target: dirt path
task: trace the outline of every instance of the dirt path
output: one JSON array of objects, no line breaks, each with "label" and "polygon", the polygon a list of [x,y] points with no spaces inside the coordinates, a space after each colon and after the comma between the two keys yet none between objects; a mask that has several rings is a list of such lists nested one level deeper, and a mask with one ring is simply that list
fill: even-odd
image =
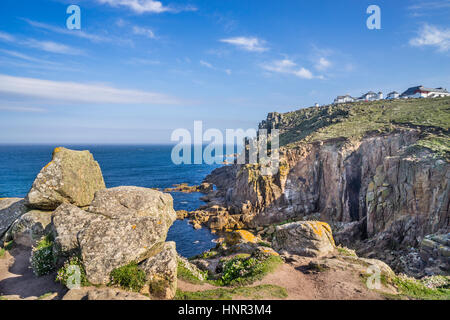
[{"label": "dirt path", "polygon": [[61,298],[67,290],[62,286],[54,282],[55,274],[52,274],[40,277],[35,276],[30,267],[29,261],[31,253],[31,249],[23,246],[15,246],[12,250],[8,251],[3,258],[0,259],[0,296],[6,296],[15,295],[21,298],[39,297],[48,293],[57,293],[59,298]]},{"label": "dirt path", "polygon": [[[299,258],[288,262],[278,267],[276,271],[266,276],[263,280],[255,282],[252,286],[268,284],[280,286],[286,289],[288,296],[287,300],[380,300],[385,299],[382,295],[374,291],[368,289],[360,279],[358,274],[351,270],[331,270],[314,273],[310,273],[306,271],[310,259],[304,258]],[[178,280],[178,286],[179,290],[192,292],[209,290],[219,288],[208,284],[192,284],[182,280]],[[236,299],[249,299],[244,297],[233,297]],[[276,299],[271,296],[266,299]]]}]

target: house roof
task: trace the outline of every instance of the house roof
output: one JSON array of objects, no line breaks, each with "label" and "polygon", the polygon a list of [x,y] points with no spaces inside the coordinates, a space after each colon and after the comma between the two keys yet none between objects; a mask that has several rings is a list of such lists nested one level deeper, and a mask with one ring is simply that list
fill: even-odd
[{"label": "house roof", "polygon": [[400,94],[398,92],[394,91],[392,92],[391,92],[387,95]]},{"label": "house roof", "polygon": [[417,87],[412,87],[407,89],[406,91],[402,93],[402,96],[412,95],[415,94],[416,91],[421,91],[436,92],[447,93],[449,92],[445,89],[441,87],[439,88],[428,88],[421,86],[415,86]]}]

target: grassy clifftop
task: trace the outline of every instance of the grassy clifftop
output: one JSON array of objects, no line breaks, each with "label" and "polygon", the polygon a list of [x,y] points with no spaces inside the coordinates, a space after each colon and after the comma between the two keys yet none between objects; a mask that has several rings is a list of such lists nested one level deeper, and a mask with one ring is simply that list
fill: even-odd
[{"label": "grassy clifftop", "polygon": [[331,105],[317,108],[313,107],[283,114],[276,114],[272,119],[268,119],[266,126],[273,126],[280,129],[280,145],[290,147],[298,143],[332,139],[337,138],[358,139],[372,132],[386,133],[399,128],[418,128],[424,133],[417,143],[418,147],[427,148],[448,158],[450,154],[450,136],[449,132],[450,122],[450,97],[445,98],[398,100],[386,100],[371,102],[354,103],[338,105]]}]

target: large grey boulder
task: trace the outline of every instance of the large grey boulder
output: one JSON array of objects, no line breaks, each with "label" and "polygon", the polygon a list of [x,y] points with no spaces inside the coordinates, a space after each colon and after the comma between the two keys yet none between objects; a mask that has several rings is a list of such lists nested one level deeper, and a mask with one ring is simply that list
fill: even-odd
[{"label": "large grey boulder", "polygon": [[25,200],[18,198],[5,198],[0,200],[0,239],[1,239],[14,222],[17,219],[27,212],[29,209],[25,205]]},{"label": "large grey boulder", "polygon": [[89,213],[71,204],[65,203],[59,206],[54,212],[52,220],[52,231],[54,236],[55,250],[58,255],[67,256],[79,250],[78,233],[88,227],[90,223],[97,220],[101,222],[107,220],[106,217]]},{"label": "large grey boulder", "polygon": [[117,268],[126,265],[131,262],[140,262],[154,255],[155,249],[154,247],[165,241],[168,229],[166,225],[162,222],[160,218],[152,217],[131,217],[122,219],[109,219],[92,221],[86,228],[79,232],[78,236],[78,240],[84,265],[86,270],[88,280],[94,284],[108,284],[110,272]]},{"label": "large grey boulder", "polygon": [[323,256],[335,250],[335,244],[332,236],[332,232],[330,227],[327,223],[315,221],[302,221],[290,223],[276,227],[275,235],[272,244],[274,249],[278,251],[285,251],[291,254],[295,254],[303,256],[314,257]]},{"label": "large grey boulder", "polygon": [[140,267],[146,274],[149,292],[153,296],[162,299],[172,299],[175,297],[177,286],[177,272],[178,262],[175,242],[165,242],[161,252],[143,262]]},{"label": "large grey boulder", "polygon": [[101,190],[96,193],[94,199],[89,207],[88,211],[114,219],[124,219],[130,217],[159,217],[166,227],[170,227],[176,219],[176,213],[173,208],[173,199],[171,195],[147,188],[128,186],[119,187]]},{"label": "large grey boulder", "polygon": [[88,206],[94,198],[95,192],[105,188],[105,185],[100,167],[89,151],[75,151],[64,148],[56,148],[53,153],[53,160],[43,168],[37,176],[29,193],[26,198],[27,205],[33,208],[45,210],[53,210],[63,203],[70,203],[79,207]]},{"label": "large grey boulder", "polygon": [[51,230],[51,222],[53,213],[49,211],[31,210],[24,214],[14,222],[10,228],[7,232],[5,236],[5,240],[8,241],[12,240],[16,243],[24,246],[31,247],[35,245],[44,235],[48,234]]}]

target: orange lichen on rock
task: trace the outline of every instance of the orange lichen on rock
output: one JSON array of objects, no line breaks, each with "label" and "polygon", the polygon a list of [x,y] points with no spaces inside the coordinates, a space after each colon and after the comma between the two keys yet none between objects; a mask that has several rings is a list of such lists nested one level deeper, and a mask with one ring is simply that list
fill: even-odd
[{"label": "orange lichen on rock", "polygon": [[335,246],[335,244],[334,239],[332,235],[332,231],[330,226],[328,223],[317,221],[308,222],[308,224],[312,227],[314,233],[315,233],[320,237],[324,236],[323,235],[323,229],[325,229],[325,234],[329,239],[331,243]]},{"label": "orange lichen on rock", "polygon": [[247,242],[255,243],[257,242],[257,238],[250,232],[246,230],[237,230],[236,233],[240,235],[241,238]]}]

